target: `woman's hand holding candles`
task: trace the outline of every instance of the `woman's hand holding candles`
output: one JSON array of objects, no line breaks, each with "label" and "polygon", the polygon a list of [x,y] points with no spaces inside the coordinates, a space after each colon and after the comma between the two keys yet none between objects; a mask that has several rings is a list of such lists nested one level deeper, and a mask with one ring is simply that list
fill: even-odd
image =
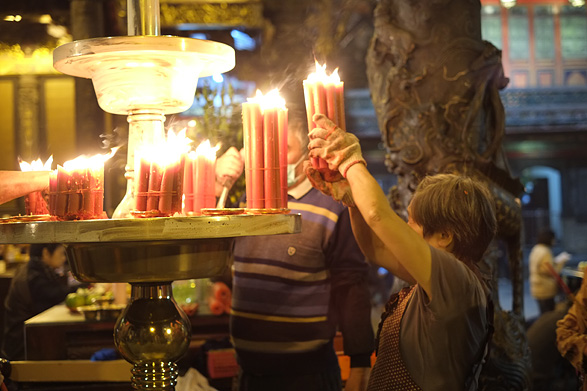
[{"label": "woman's hand holding candles", "polygon": [[[308,130],[315,128],[313,119],[315,114],[321,114],[326,115],[337,125],[342,129],[346,128],[345,122],[344,105],[344,83],[340,81],[337,68],[331,75],[327,75],[325,70],[326,65],[320,66],[316,62],[316,72],[309,75],[307,79],[303,81],[304,92],[308,122]],[[335,171],[329,170],[324,161],[318,158],[312,158],[311,162],[314,168],[319,170],[327,181],[335,181],[340,179],[340,175]]]},{"label": "woman's hand holding candles", "polygon": [[319,114],[314,114],[313,121],[319,126],[313,129],[309,134],[310,142],[308,146],[311,157],[320,157],[327,163],[328,169],[343,175],[340,179],[333,181],[328,181],[324,179],[324,174],[310,165],[305,167],[305,172],[313,186],[323,193],[348,206],[355,206],[355,204],[350,186],[346,179],[346,174],[349,168],[358,163],[367,165],[362,155],[360,144],[356,136],[341,129],[323,115]]},{"label": "woman's hand holding candles", "polygon": [[[351,166],[358,163],[367,164],[362,155],[358,138],[354,135],[343,130],[322,114],[315,114],[313,120],[318,126],[309,133],[310,141],[308,146],[311,157],[319,157],[323,159],[327,165],[328,169],[332,171],[339,171],[342,176],[346,178],[346,173]],[[325,140],[329,140],[327,144]]]}]

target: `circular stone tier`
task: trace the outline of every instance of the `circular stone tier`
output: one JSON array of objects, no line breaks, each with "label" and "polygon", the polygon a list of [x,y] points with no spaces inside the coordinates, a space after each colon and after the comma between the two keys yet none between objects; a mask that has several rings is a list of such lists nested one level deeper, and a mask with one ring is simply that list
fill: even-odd
[{"label": "circular stone tier", "polygon": [[62,45],[55,49],[53,54],[54,68],[62,73],[73,76],[92,79],[99,104],[104,111],[116,114],[126,115],[135,110],[152,110],[158,113],[167,114],[183,112],[193,104],[198,78],[226,72],[235,66],[235,50],[226,44],[211,41],[171,36],[124,36],[81,40]]}]

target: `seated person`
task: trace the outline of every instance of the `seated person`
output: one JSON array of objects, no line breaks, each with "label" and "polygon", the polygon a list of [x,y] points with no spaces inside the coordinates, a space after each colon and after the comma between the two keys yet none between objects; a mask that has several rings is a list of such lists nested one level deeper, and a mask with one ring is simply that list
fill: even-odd
[{"label": "seated person", "polygon": [[29,251],[30,257],[29,262],[17,271],[11,283],[5,302],[5,315],[4,336],[2,350],[3,357],[12,360],[21,360],[25,359],[24,340],[24,321],[64,301],[68,294],[75,291],[79,286],[68,286],[66,276],[59,274],[58,270],[62,269],[66,261],[65,249],[63,245],[53,243],[51,244],[32,244]]}]

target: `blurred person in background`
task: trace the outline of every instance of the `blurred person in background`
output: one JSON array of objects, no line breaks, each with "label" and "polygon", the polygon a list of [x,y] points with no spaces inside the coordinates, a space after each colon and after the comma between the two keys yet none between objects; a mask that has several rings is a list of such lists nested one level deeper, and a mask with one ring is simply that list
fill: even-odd
[{"label": "blurred person in background", "polygon": [[5,315],[4,336],[2,350],[3,357],[12,360],[21,360],[25,359],[24,342],[24,321],[64,301],[68,294],[75,291],[80,285],[68,286],[67,276],[62,269],[66,261],[65,249],[63,245],[55,243],[49,244],[32,244],[29,249],[30,259],[27,264],[20,267],[13,278],[6,298],[4,303],[6,311]]},{"label": "blurred person in background", "polygon": [[537,301],[541,315],[555,309],[555,298],[559,291],[558,275],[570,257],[569,253],[564,252],[553,258],[552,247],[555,241],[555,236],[554,232],[548,229],[541,232],[538,236],[537,243],[532,249],[529,255],[530,289],[531,294]]}]

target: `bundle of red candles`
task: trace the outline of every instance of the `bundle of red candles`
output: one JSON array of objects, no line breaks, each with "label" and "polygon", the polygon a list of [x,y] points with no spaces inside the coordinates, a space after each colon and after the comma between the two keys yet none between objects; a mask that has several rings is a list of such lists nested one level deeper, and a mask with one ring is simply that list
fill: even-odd
[{"label": "bundle of red candles", "polygon": [[[308,123],[308,129],[311,130],[316,127],[312,119],[315,114],[322,114],[326,116],[342,129],[346,129],[344,107],[344,84],[340,79],[337,68],[331,75],[326,75],[326,65],[321,66],[316,62],[316,72],[309,75],[307,79],[303,81],[303,85]],[[325,161],[319,158],[312,158],[311,161],[313,167],[321,172],[326,180],[335,180],[341,176],[338,173],[330,171]]]},{"label": "bundle of red candles", "polygon": [[183,186],[184,169],[189,140],[185,136],[185,128],[177,135],[172,131],[168,132],[166,141],[161,145],[155,145],[143,146],[135,151],[135,210],[132,214],[138,217],[155,217],[170,216],[181,212],[182,208]]},{"label": "bundle of red candles", "polygon": [[[28,215],[40,215],[49,214],[48,204],[44,192],[38,191],[36,192],[32,192],[25,196],[25,210]],[[43,165],[41,159],[34,160],[30,163],[23,161],[18,161],[22,172],[39,171],[51,171],[51,167],[53,158],[52,155]]]},{"label": "bundle of red candles", "polygon": [[286,103],[279,95],[277,90],[272,90],[265,96],[258,90],[255,98],[249,98],[247,103],[242,104],[245,154],[245,170],[247,209],[261,209],[278,213],[287,209],[287,137],[288,121]]},{"label": "bundle of red candles", "polygon": [[183,191],[184,195],[183,208],[184,213],[188,215],[192,214],[197,215],[201,214],[201,208],[214,208],[216,204],[215,191],[215,180],[216,154],[218,147],[211,147],[209,140],[205,140],[195,150],[188,153],[185,161],[184,182]]},{"label": "bundle of red candles", "polygon": [[80,220],[102,218],[107,218],[103,208],[104,180],[104,162],[113,156],[117,149],[113,149],[111,153],[106,155],[97,155],[90,157],[81,156],[73,160],[65,162],[63,166],[58,165],[57,170],[52,171],[50,178],[49,197],[49,213],[61,220]]}]

